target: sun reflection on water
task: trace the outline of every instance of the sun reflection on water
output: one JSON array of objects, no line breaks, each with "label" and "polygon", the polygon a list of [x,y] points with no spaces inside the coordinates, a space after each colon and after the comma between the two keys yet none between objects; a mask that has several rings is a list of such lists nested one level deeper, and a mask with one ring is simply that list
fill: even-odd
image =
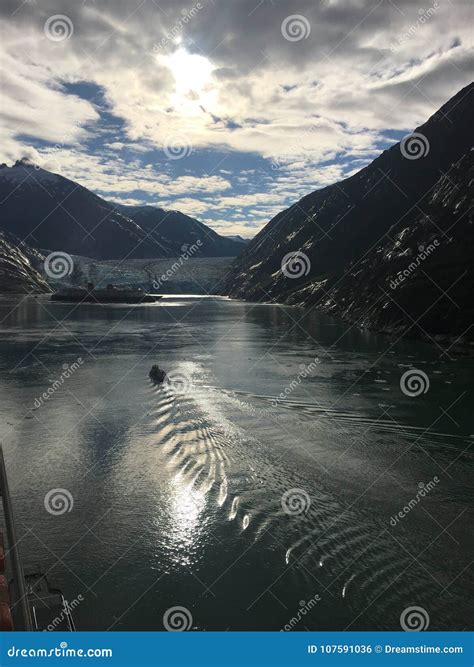
[{"label": "sun reflection on water", "polygon": [[206,495],[200,490],[192,487],[177,475],[171,483],[169,503],[170,525],[167,540],[169,548],[172,552],[174,562],[189,566],[194,563],[201,543],[203,522],[202,517],[206,504]]}]

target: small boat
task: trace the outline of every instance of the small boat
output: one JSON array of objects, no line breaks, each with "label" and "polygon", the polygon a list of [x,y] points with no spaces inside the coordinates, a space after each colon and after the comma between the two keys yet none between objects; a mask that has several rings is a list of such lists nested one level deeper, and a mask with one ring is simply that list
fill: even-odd
[{"label": "small boat", "polygon": [[151,379],[154,383],[155,384],[162,384],[165,380],[167,376],[165,371],[161,369],[158,365],[153,365],[149,373],[150,380]]},{"label": "small boat", "polygon": [[150,294],[141,289],[129,288],[122,288],[111,285],[104,289],[96,288],[91,284],[88,288],[76,287],[66,288],[52,294],[50,298],[53,301],[82,303],[83,302],[105,304],[109,303],[122,304],[130,304],[153,303],[161,299],[161,295]]},{"label": "small boat", "polygon": [[76,631],[72,613],[74,606],[69,604],[65,599],[61,591],[51,587],[46,576],[40,572],[25,575],[25,580],[28,602],[30,608],[34,630],[43,631]]}]

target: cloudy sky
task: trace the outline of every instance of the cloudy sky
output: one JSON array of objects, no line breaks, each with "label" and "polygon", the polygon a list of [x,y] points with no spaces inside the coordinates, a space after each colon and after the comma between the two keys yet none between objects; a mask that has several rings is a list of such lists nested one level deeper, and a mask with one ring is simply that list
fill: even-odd
[{"label": "cloudy sky", "polygon": [[181,210],[208,223],[220,233],[252,236],[275,214],[305,194],[352,174],[427,118],[472,78],[472,0],[374,0],[190,0],[1,0],[1,44],[2,76],[0,161],[9,164],[25,156],[45,167],[81,183],[107,199],[133,204],[147,203]]}]

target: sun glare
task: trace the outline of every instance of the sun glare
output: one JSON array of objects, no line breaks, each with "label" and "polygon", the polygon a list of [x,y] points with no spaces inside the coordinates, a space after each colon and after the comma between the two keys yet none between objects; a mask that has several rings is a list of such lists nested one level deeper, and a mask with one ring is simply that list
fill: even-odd
[{"label": "sun glare", "polygon": [[214,67],[208,59],[202,56],[195,54],[190,54],[183,49],[179,49],[174,53],[166,58],[166,64],[171,71],[175,81],[175,89],[178,94],[188,94],[189,92],[202,93],[204,89],[210,82],[212,73]]}]

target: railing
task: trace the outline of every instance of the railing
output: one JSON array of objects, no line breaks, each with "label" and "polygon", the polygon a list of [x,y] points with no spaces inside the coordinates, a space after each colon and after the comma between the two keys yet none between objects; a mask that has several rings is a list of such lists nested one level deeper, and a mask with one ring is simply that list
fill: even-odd
[{"label": "railing", "polygon": [[32,624],[29,603],[26,588],[23,568],[19,552],[12,505],[9,490],[6,470],[2,447],[0,444],[0,494],[2,499],[8,542],[8,552],[12,569],[17,596],[18,611],[16,615],[15,629],[26,631],[33,629]]}]

